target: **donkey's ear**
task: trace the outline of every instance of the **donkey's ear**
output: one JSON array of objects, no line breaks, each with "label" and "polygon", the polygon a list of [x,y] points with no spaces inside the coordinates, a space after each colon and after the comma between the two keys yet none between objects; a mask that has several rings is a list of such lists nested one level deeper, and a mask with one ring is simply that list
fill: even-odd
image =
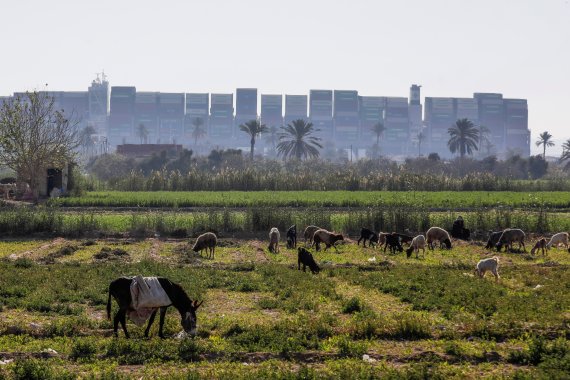
[{"label": "donkey's ear", "polygon": [[195,309],[199,308],[202,305],[203,301],[199,302],[196,300],[194,300],[192,304],[192,305],[194,308]]}]

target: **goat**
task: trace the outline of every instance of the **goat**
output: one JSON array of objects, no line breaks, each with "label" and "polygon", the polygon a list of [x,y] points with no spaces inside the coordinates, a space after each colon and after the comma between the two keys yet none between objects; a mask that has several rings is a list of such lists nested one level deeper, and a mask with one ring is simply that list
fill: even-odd
[{"label": "goat", "polygon": [[301,264],[303,265],[303,269],[304,273],[306,270],[306,266],[308,266],[312,273],[316,274],[320,272],[320,268],[319,267],[315,261],[311,253],[306,249],[302,247],[298,247],[298,270],[301,270]]},{"label": "goat", "polygon": [[406,252],[408,259],[411,255],[414,250],[416,253],[416,258],[418,258],[419,249],[421,248],[423,253],[424,258],[425,256],[425,250],[426,240],[424,236],[423,235],[419,235],[415,237],[414,237],[410,246],[406,251]]},{"label": "goat", "polygon": [[545,249],[547,245],[547,243],[545,238],[541,238],[541,239],[537,241],[531,250],[530,253],[532,255],[539,249],[543,250],[542,251],[543,257],[545,254]]},{"label": "goat", "polygon": [[549,242],[547,243],[546,248],[549,249],[553,246],[557,246],[561,244],[564,244],[566,248],[569,248],[568,240],[569,234],[566,232],[561,232],[552,236]]},{"label": "goat", "polygon": [[487,242],[485,248],[490,249],[491,249],[496,246],[500,237],[502,233],[502,231],[492,232],[494,231],[489,231],[489,237]]},{"label": "goat", "polygon": [[313,239],[313,245],[316,245],[316,251],[320,251],[320,244],[321,242],[325,244],[325,250],[332,246],[338,253],[338,250],[335,245],[336,242],[340,240],[344,240],[343,234],[336,234],[323,229],[320,229],[314,232]]},{"label": "goat", "polygon": [[385,241],[384,252],[386,252],[386,248],[390,246],[390,252],[395,255],[396,251],[403,252],[403,248],[400,242],[400,238],[397,233],[393,233],[391,234],[386,234],[385,237]]},{"label": "goat", "polygon": [[357,245],[359,245],[360,241],[363,240],[363,247],[366,247],[365,242],[366,244],[366,240],[369,240],[369,246],[371,246],[372,247],[374,243],[378,243],[378,234],[366,228],[362,227],[361,230],[361,235],[359,239],[358,240]]},{"label": "goat", "polygon": [[291,249],[292,248],[296,248],[297,243],[296,238],[296,225],[293,225],[287,230],[286,235],[286,240],[287,248]]},{"label": "goat", "polygon": [[506,250],[512,250],[512,246],[514,242],[519,242],[519,251],[521,247],[522,247],[526,253],[526,248],[524,244],[525,234],[521,229],[505,229],[501,235],[496,245],[496,249],[500,252],[503,246],[505,246]]},{"label": "goat", "polygon": [[200,255],[202,255],[202,251],[206,249],[208,250],[208,258],[214,259],[215,248],[217,244],[217,238],[215,234],[211,232],[208,232],[203,234],[199,235],[192,249],[195,252],[200,252]]},{"label": "goat", "polygon": [[401,244],[408,243],[406,244],[411,245],[413,238],[413,236],[411,236],[403,234],[396,233],[392,233],[392,235],[394,235],[398,237]]},{"label": "goat", "polygon": [[[195,336],[197,322],[196,311],[201,305],[203,301],[199,303],[195,300],[191,300],[181,286],[172,282],[166,278],[158,277],[157,279],[170,300],[171,304],[155,308],[150,317],[145,333],[145,337],[148,337],[149,332],[155,318],[157,310],[160,309],[159,332],[159,337],[164,339],[163,330],[164,320],[168,306],[173,306],[179,311],[181,319],[181,324],[185,332]],[[131,285],[134,278],[120,277],[110,283],[108,291],[107,312],[107,316],[110,321],[111,317],[111,298],[112,296],[120,307],[114,317],[114,335],[118,338],[118,325],[120,323],[127,339],[129,336],[126,325],[126,320],[127,312],[135,311],[132,306]]]},{"label": "goat", "polygon": [[270,230],[269,237],[270,242],[268,248],[271,253],[279,253],[279,245],[280,235],[279,230],[275,227],[274,227]]},{"label": "goat", "polygon": [[444,244],[447,249],[451,249],[452,247],[449,233],[445,230],[439,227],[431,227],[426,234],[426,238],[427,244],[429,249],[434,250],[434,241],[439,241],[441,248]]},{"label": "goat", "polygon": [[477,265],[474,273],[482,279],[487,271],[491,271],[494,276],[497,282],[500,278],[498,271],[499,258],[495,256],[495,257],[480,260]]},{"label": "goat", "polygon": [[315,232],[322,228],[312,225],[305,227],[304,233],[305,245],[307,245],[307,242],[309,246],[311,246],[313,242],[313,237]]}]

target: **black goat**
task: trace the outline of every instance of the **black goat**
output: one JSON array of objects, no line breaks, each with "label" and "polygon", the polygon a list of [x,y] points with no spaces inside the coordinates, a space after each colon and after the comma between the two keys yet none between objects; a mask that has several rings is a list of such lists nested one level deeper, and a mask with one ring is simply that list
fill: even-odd
[{"label": "black goat", "polygon": [[392,233],[392,235],[394,235],[398,237],[401,244],[406,243],[409,245],[411,245],[413,238],[413,236],[411,236],[403,234],[396,233]]},{"label": "black goat", "polygon": [[[181,286],[165,278],[159,277],[158,281],[170,299],[171,305],[160,307],[159,336],[164,339],[163,330],[164,320],[168,306],[173,306],[179,311],[181,318],[181,324],[185,332],[195,336],[197,322],[196,311],[202,303],[191,300]],[[110,321],[111,317],[111,298],[112,296],[120,307],[114,317],[114,334],[118,338],[118,324],[120,322],[126,337],[130,338],[126,326],[126,316],[128,311],[133,311],[132,304],[132,299],[130,289],[133,279],[134,278],[122,277],[111,282],[109,286],[107,308],[107,316]],[[156,315],[158,307],[151,314],[145,333],[145,337],[147,337]]]},{"label": "black goat", "polygon": [[306,249],[302,247],[298,247],[298,270],[302,269],[301,268],[301,264],[303,265],[303,269],[304,273],[306,270],[306,266],[308,266],[313,274],[319,273],[320,272],[320,268],[319,267],[315,261],[311,253]]},{"label": "black goat", "polygon": [[503,231],[493,232],[494,231],[489,231],[490,234],[487,242],[485,248],[489,249],[493,249],[496,245],[498,242]]},{"label": "black goat", "polygon": [[400,242],[400,238],[399,234],[395,233],[391,233],[393,234],[386,235],[386,243],[384,247],[384,252],[386,251],[386,247],[390,247],[390,252],[395,255],[396,251],[403,252],[403,248]]},{"label": "black goat", "polygon": [[366,247],[366,240],[369,240],[369,246],[373,247],[374,243],[378,244],[379,238],[378,239],[378,234],[368,229],[363,227],[362,229],[361,227],[361,235],[359,239],[358,240],[357,245],[359,245],[360,241],[363,240],[363,247]]},{"label": "black goat", "polygon": [[288,249],[296,248],[297,241],[296,240],[296,225],[292,225],[287,231],[286,236],[286,244]]}]

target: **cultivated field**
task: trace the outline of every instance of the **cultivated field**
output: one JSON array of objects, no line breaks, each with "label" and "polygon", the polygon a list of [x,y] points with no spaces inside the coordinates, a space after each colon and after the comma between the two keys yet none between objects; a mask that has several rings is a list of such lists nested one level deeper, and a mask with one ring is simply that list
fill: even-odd
[{"label": "cultivated field", "polygon": [[124,192],[113,191],[109,192],[90,192],[80,197],[59,198],[51,203],[58,205],[76,207],[218,207],[387,207],[402,206],[422,207],[433,209],[464,209],[498,207],[527,208],[547,208],[566,209],[570,208],[570,192],[499,192],[465,191],[460,192],[445,191],[437,192],[415,191],[406,192],[386,191],[266,191],[246,192],[240,191],[200,192]]},{"label": "cultivated field", "polygon": [[[282,248],[280,255],[268,254],[266,241],[222,239],[213,261],[189,253],[189,239],[115,239],[71,240],[59,238],[38,240],[5,240],[0,243],[0,361],[0,376],[20,378],[73,377],[114,378],[289,378],[566,378],[570,370],[570,345],[568,341],[570,317],[570,253],[558,248],[549,251],[547,257],[501,253],[500,283],[489,277],[480,280],[472,275],[475,262],[489,254],[479,243],[456,242],[452,251],[437,250],[417,259],[406,259],[404,254],[385,255],[378,249],[358,247],[352,239],[339,246],[339,251],[314,253],[323,270],[318,276],[296,270],[296,252]],[[105,314],[108,283],[119,275],[162,275],[182,284],[190,296],[205,301],[198,313],[198,336],[194,339],[173,338],[181,329],[175,309],[167,314],[165,341],[156,337],[157,322],[149,339],[142,338],[143,330],[129,323],[132,339],[112,338],[112,327]]]}]

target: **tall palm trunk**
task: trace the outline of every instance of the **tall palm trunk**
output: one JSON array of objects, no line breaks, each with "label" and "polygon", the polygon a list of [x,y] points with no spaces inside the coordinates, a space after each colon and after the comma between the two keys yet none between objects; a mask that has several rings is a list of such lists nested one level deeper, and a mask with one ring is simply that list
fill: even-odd
[{"label": "tall palm trunk", "polygon": [[256,138],[252,137],[250,143],[250,160],[253,161],[254,155],[254,151],[255,139]]}]

